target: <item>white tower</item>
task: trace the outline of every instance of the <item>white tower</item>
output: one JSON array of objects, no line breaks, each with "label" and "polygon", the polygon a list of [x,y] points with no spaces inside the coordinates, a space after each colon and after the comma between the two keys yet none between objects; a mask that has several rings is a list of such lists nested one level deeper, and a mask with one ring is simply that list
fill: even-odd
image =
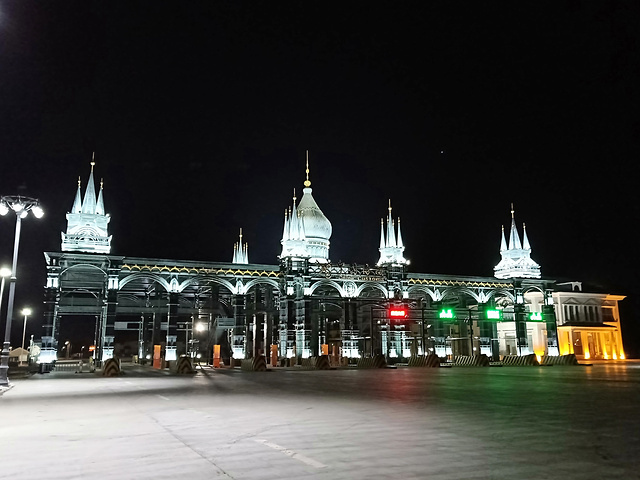
[{"label": "white tower", "polygon": [[71,212],[66,214],[67,222],[67,231],[61,233],[62,238],[61,251],[66,252],[80,252],[110,254],[112,236],[108,235],[108,224],[110,220],[110,215],[105,213],[103,195],[103,181],[100,182],[100,191],[96,200],[93,172],[94,162],[92,160],[89,178],[83,201],[81,197],[81,181],[78,179],[78,187]]},{"label": "white tower", "polygon": [[410,262],[404,258],[403,253],[405,249],[402,238],[400,224],[400,218],[398,218],[397,238],[394,229],[394,223],[392,215],[391,199],[389,202],[386,235],[385,239],[384,219],[381,219],[381,228],[380,245],[379,249],[380,253],[380,257],[377,263],[378,266],[385,265],[405,265]]},{"label": "white tower", "polygon": [[239,238],[239,242],[235,243],[234,246],[233,258],[232,263],[237,264],[248,264],[248,243],[243,244],[242,239],[243,235],[242,232],[242,228],[240,228]]},{"label": "white tower", "polygon": [[531,248],[526,232],[526,227],[523,223],[523,239],[522,244],[515,224],[513,204],[512,203],[511,208],[512,221],[508,247],[505,239],[504,230],[502,226],[502,234],[500,252],[502,259],[494,268],[495,277],[502,279],[511,278],[541,278],[540,266],[530,258]]},{"label": "white tower", "polygon": [[332,227],[329,221],[319,208],[312,195],[311,183],[309,178],[308,153],[307,151],[306,178],[304,184],[303,195],[297,207],[294,193],[292,209],[285,213],[285,221],[282,242],[283,249],[280,258],[292,257],[301,258],[308,258],[310,262],[327,263]]}]

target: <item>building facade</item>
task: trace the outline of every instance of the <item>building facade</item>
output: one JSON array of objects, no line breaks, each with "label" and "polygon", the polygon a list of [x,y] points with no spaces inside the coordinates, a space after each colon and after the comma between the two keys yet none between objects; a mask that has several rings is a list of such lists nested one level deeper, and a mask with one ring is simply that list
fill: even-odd
[{"label": "building facade", "polygon": [[60,325],[67,316],[82,317],[94,326],[96,357],[99,361],[118,355],[119,336],[137,334],[137,356],[148,359],[158,344],[166,361],[183,354],[211,356],[213,345],[221,345],[222,359],[245,358],[274,353],[280,358],[328,355],[338,362],[382,353],[391,361],[432,353],[442,357],[484,354],[496,359],[504,355],[555,355],[573,353],[579,358],[624,359],[618,305],[623,296],[567,291],[567,285],[541,277],[539,265],[531,258],[531,247],[524,227],[521,241],[513,212],[508,244],[503,229],[500,250],[501,258],[492,277],[442,275],[410,272],[399,220],[393,219],[391,201],[381,227],[379,260],[371,265],[332,263],[329,256],[332,226],[314,198],[307,166],[302,198],[285,209],[279,262],[269,265],[249,263],[249,246],[241,239],[233,246],[232,262],[201,262],[111,255],[111,238],[108,234],[109,215],[105,212],[102,181],[96,198],[92,163],[88,184],[82,198],[80,182],[71,211],[67,215],[67,232],[62,234],[61,252],[44,252],[47,265],[44,326],[40,362],[49,362],[58,358]]}]

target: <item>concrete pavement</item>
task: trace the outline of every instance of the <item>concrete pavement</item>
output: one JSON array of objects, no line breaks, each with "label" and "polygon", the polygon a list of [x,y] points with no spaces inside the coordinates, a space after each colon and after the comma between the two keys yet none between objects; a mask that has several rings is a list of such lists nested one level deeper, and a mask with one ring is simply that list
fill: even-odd
[{"label": "concrete pavement", "polygon": [[238,369],[199,372],[196,376],[168,376],[141,368],[128,369],[122,377],[104,378],[89,374],[48,374],[15,381],[13,388],[0,397],[0,437],[2,441],[0,479],[29,474],[65,480],[90,476],[101,479],[223,478],[228,479],[347,479],[400,478],[404,479],[611,478],[639,478],[640,418],[637,414],[640,389],[640,363],[623,364],[568,367],[530,367],[368,370],[242,372]]}]

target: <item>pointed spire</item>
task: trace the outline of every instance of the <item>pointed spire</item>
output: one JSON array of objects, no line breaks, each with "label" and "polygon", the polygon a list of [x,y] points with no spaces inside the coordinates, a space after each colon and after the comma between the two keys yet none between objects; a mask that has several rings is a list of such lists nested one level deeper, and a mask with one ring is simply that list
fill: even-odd
[{"label": "pointed spire", "polygon": [[285,207],[284,216],[284,222],[283,237],[283,241],[289,240],[290,237],[289,232],[288,210]]},{"label": "pointed spire", "polygon": [[310,151],[306,150],[306,179],[304,183],[305,188],[309,188],[311,185],[311,183],[309,179],[309,152]]},{"label": "pointed spire", "polygon": [[525,251],[526,250],[530,251],[531,249],[528,237],[526,231],[526,226],[524,222],[523,223],[523,240],[522,247]]},{"label": "pointed spire", "polygon": [[[62,231],[62,241],[61,248],[63,252],[80,252],[110,254],[112,237],[107,231],[111,216],[105,213],[104,203],[103,180],[100,180],[100,190],[97,199],[94,180],[95,152],[92,157],[90,174],[83,197],[81,189],[81,181],[79,177],[77,191],[71,212],[67,214],[67,226],[66,233]],[[92,231],[91,235],[87,235],[86,231]]]},{"label": "pointed spire", "polygon": [[297,210],[296,205],[296,200],[297,200],[295,192],[295,188],[294,187],[293,202],[292,209],[290,215],[290,238],[296,240],[300,238],[299,231],[299,219]]},{"label": "pointed spire", "polygon": [[72,213],[76,214],[77,213],[81,213],[82,209],[81,190],[81,179],[82,178],[78,177],[78,186],[73,206],[71,212]]},{"label": "pointed spire", "polygon": [[398,217],[398,221],[397,238],[397,247],[403,247],[403,243],[402,238],[400,224],[400,217]]},{"label": "pointed spire", "polygon": [[400,221],[400,217],[398,217],[398,223],[397,236],[396,238],[395,223],[392,214],[391,200],[389,200],[388,213],[386,229],[386,236],[385,231],[384,219],[381,219],[380,249],[380,257],[376,265],[407,265],[408,261],[404,258],[403,253],[405,249],[402,236]]},{"label": "pointed spire", "polygon": [[500,249],[501,260],[494,268],[494,273],[497,278],[541,278],[540,267],[530,256],[531,250],[529,241],[526,230],[526,226],[523,222],[523,241],[521,244],[515,221],[515,214],[513,204],[511,204],[511,229],[509,239],[508,247],[505,239],[504,224],[502,227],[501,244]]},{"label": "pointed spire", "polygon": [[508,249],[510,250],[517,249],[522,249],[522,247],[516,225],[514,216],[514,212],[513,203],[511,205],[511,214],[512,218]]},{"label": "pointed spire", "polygon": [[94,157],[95,159],[95,151],[92,158],[90,176],[87,185],[82,205],[82,213],[95,214],[96,208],[96,198],[94,181],[93,172],[93,168],[95,165]]},{"label": "pointed spire", "polygon": [[386,247],[397,247],[396,242],[394,228],[394,222],[392,218],[392,213],[391,200],[389,199],[388,215],[387,224],[387,242]]},{"label": "pointed spire", "polygon": [[232,263],[241,264],[248,264],[248,243],[243,244],[242,239],[243,235],[242,232],[242,228],[240,228],[239,241],[234,243],[234,247],[233,258]]},{"label": "pointed spire", "polygon": [[104,215],[105,214],[103,197],[103,180],[101,177],[100,184],[100,190],[98,196],[95,213],[100,215]]},{"label": "pointed spire", "polygon": [[507,250],[507,246],[505,238],[504,227],[504,225],[502,225],[502,234],[501,239],[500,252],[503,252]]}]

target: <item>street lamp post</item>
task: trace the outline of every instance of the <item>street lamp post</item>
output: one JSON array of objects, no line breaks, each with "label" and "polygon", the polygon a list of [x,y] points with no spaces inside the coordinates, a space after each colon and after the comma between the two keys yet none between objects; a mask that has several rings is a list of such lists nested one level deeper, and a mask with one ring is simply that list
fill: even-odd
[{"label": "street lamp post", "polygon": [[9,386],[8,371],[11,326],[13,311],[15,291],[17,261],[22,219],[27,217],[29,210],[33,213],[36,218],[41,218],[44,213],[40,205],[39,200],[28,197],[18,196],[4,196],[0,198],[0,215],[4,216],[12,210],[16,215],[16,223],[14,243],[12,267],[9,288],[4,342],[0,358],[0,386]]},{"label": "street lamp post", "polygon": [[2,267],[1,269],[0,267],[0,275],[1,279],[0,286],[0,312],[3,299],[4,288],[5,282],[5,278],[10,276],[11,275],[11,271],[10,269],[6,267]]},{"label": "street lamp post", "polygon": [[26,332],[27,317],[32,314],[32,310],[29,308],[24,308],[21,312],[24,316],[23,329],[22,344],[21,348],[24,349],[25,336]]}]

